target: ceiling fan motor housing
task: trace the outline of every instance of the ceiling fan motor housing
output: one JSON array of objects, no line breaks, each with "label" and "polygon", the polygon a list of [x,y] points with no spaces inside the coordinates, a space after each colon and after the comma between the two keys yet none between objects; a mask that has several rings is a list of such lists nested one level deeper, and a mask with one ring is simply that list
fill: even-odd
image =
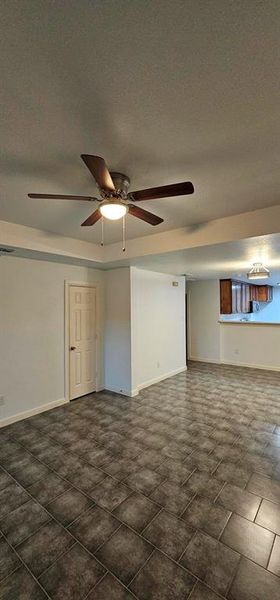
[{"label": "ceiling fan motor housing", "polygon": [[130,179],[128,176],[118,172],[110,172],[111,177],[113,181],[116,191],[117,195],[119,195],[123,198],[127,198],[128,191],[130,184]]}]

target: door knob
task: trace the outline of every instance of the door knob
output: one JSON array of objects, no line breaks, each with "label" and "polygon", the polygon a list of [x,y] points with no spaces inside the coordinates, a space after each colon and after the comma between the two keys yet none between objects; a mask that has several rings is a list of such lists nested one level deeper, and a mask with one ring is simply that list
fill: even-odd
[{"label": "door knob", "polygon": [[72,351],[76,350],[76,347],[75,346],[71,346],[70,349],[70,351]]}]

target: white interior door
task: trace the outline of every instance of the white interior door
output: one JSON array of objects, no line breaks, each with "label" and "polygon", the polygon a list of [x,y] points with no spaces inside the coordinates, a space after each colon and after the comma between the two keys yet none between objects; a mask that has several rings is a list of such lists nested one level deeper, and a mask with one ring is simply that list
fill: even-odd
[{"label": "white interior door", "polygon": [[69,316],[70,320],[69,335],[69,354],[70,358],[69,362],[70,378],[70,400],[89,393],[96,391],[96,289],[92,287],[70,285],[70,297]]}]

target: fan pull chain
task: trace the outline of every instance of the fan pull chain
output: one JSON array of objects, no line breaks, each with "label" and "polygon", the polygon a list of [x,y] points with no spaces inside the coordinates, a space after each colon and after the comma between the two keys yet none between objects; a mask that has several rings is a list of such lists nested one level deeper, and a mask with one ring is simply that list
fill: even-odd
[{"label": "fan pull chain", "polygon": [[126,249],[125,244],[125,240],[126,226],[125,216],[126,216],[125,214],[123,217],[122,229],[123,239],[123,245],[122,249],[124,253]]},{"label": "fan pull chain", "polygon": [[104,218],[102,215],[101,222],[101,246],[104,246]]}]

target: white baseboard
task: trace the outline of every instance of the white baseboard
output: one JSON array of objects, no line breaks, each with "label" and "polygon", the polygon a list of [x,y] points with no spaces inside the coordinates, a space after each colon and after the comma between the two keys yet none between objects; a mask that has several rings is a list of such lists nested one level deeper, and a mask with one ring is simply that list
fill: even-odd
[{"label": "white baseboard", "polygon": [[187,370],[187,366],[185,366],[160,376],[147,381],[137,386],[137,393],[141,390],[169,378]]},{"label": "white baseboard", "polygon": [[255,364],[249,364],[241,362],[233,361],[227,361],[223,360],[225,361],[221,361],[221,364],[250,368],[264,370],[275,371],[279,372],[280,370],[280,366],[271,366]]},{"label": "white baseboard", "polygon": [[104,391],[113,392],[122,395],[130,397],[133,397],[137,395],[138,394],[138,390],[129,390],[121,389],[113,387],[106,387],[105,385],[104,390]]},{"label": "white baseboard", "polygon": [[191,357],[189,359],[190,361],[207,363],[221,365],[235,366],[256,369],[273,371],[278,372],[280,371],[280,365],[279,367],[275,366],[271,366],[247,363],[235,361],[217,360],[212,360],[207,358],[203,358]]},{"label": "white baseboard", "polygon": [[49,410],[68,403],[68,399],[63,398],[45,404],[14,415],[0,420],[0,428],[1,428],[16,422]]},{"label": "white baseboard", "polygon": [[201,358],[190,356],[192,357],[188,357],[189,362],[190,361],[197,362],[209,363],[214,364],[222,364],[220,360],[218,359],[215,360],[207,358]]}]

